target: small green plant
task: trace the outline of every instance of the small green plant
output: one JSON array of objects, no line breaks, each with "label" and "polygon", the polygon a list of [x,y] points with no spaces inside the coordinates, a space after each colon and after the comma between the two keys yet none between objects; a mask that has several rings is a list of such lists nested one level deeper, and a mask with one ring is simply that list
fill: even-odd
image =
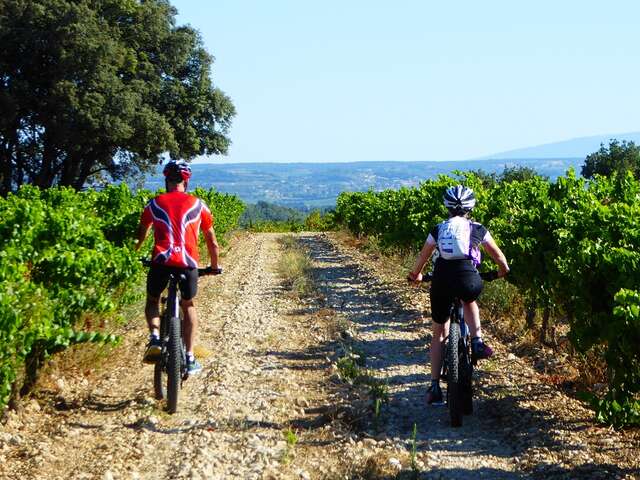
[{"label": "small green plant", "polygon": [[384,334],[388,332],[388,330],[382,327],[377,329],[376,330],[375,328],[374,333],[379,334]]},{"label": "small green plant", "polygon": [[413,428],[411,439],[411,468],[414,475],[414,478],[418,478],[419,470],[416,459],[417,453],[417,425],[418,424],[414,423]]},{"label": "small green plant", "polygon": [[287,444],[289,448],[294,448],[298,441],[298,438],[295,432],[289,427],[284,433],[284,437]]},{"label": "small green plant", "polygon": [[374,409],[374,419],[373,417],[374,428],[376,431],[380,431],[381,410],[382,408],[383,400],[380,398],[375,398],[374,401],[373,405]]},{"label": "small green plant", "polygon": [[289,427],[283,432],[283,436],[287,445],[282,458],[282,462],[286,464],[290,463],[291,459],[292,459],[293,453],[295,447],[298,442],[298,437],[294,431]]},{"label": "small green plant", "polygon": [[374,402],[374,417],[376,420],[379,419],[381,410],[382,403],[382,399],[380,398],[376,398]]},{"label": "small green plant", "polygon": [[366,379],[366,383],[369,388],[369,396],[375,401],[379,400],[382,402],[387,402],[389,398],[388,389],[388,385],[384,381],[377,379],[371,375],[367,375]]},{"label": "small green plant", "polygon": [[352,383],[360,376],[360,370],[355,360],[350,356],[346,356],[339,359],[336,364],[340,377],[345,381]]}]

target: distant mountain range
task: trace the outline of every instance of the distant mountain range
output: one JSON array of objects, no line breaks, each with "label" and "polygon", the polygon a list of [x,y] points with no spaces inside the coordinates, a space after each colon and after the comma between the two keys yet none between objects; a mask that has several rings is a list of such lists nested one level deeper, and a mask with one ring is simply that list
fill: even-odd
[{"label": "distant mountain range", "polygon": [[[587,137],[495,154],[483,159],[460,161],[441,161],[406,162],[402,161],[334,163],[253,163],[231,164],[193,164],[191,187],[199,186],[237,195],[247,203],[267,202],[289,207],[306,209],[333,206],[338,195],[344,191],[363,191],[416,186],[422,181],[436,177],[440,174],[450,174],[455,171],[482,170],[488,173],[501,173],[505,167],[523,166],[531,168],[552,179],[565,174],[570,167],[579,174],[586,155],[597,150],[601,143],[608,144],[610,137],[640,143],[640,133],[623,134]],[[145,188],[156,189],[164,186],[163,176],[157,174],[147,177]]]},{"label": "distant mountain range", "polygon": [[601,144],[608,145],[611,139],[631,141],[639,145],[640,141],[640,132],[624,133],[583,137],[557,142],[519,149],[502,152],[483,157],[480,159],[531,159],[554,158],[568,158],[585,157],[589,154],[598,150]]}]

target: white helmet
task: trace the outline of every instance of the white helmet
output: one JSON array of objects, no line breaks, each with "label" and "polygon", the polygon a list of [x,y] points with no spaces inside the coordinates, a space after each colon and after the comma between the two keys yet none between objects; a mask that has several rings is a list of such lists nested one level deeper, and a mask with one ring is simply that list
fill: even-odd
[{"label": "white helmet", "polygon": [[472,210],[476,203],[475,196],[472,189],[461,185],[450,187],[445,191],[443,198],[445,206],[451,211],[459,213],[466,213]]}]

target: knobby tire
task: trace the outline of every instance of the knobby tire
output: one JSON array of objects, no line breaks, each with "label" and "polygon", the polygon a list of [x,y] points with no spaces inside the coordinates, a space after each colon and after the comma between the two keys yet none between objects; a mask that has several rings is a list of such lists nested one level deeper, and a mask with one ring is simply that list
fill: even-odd
[{"label": "knobby tire", "polygon": [[448,376],[447,394],[451,423],[451,427],[458,427],[462,426],[462,404],[460,378],[459,361],[460,325],[453,320],[450,325],[446,354],[447,358]]},{"label": "knobby tire", "polygon": [[178,399],[181,382],[182,351],[181,322],[177,316],[170,319],[169,330],[169,339],[167,347],[167,411],[174,414],[177,410]]},{"label": "knobby tire", "polygon": [[165,386],[164,381],[164,374],[162,366],[162,360],[159,360],[154,367],[154,394],[156,400],[163,400],[166,396]]},{"label": "knobby tire", "polygon": [[[473,366],[471,365],[469,352],[465,352],[465,355],[462,355],[462,362],[459,366],[459,381],[462,406],[462,413],[465,415],[471,415],[473,412],[473,404],[472,400],[473,396],[472,375],[473,371]],[[465,348],[469,348],[465,346]]]}]

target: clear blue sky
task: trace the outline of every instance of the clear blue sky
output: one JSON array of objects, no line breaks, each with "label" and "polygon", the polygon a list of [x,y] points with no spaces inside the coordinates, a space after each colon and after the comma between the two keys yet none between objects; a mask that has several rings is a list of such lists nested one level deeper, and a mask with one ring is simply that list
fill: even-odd
[{"label": "clear blue sky", "polygon": [[640,130],[640,55],[638,47],[639,1],[545,0],[522,2],[511,0],[406,1],[204,0],[172,0],[179,11],[178,24],[189,24],[201,32],[207,49],[217,58],[213,68],[213,82],[231,97],[238,111],[231,133],[233,143],[228,156],[211,160],[230,162],[270,161],[461,160],[512,149],[583,136]]}]

